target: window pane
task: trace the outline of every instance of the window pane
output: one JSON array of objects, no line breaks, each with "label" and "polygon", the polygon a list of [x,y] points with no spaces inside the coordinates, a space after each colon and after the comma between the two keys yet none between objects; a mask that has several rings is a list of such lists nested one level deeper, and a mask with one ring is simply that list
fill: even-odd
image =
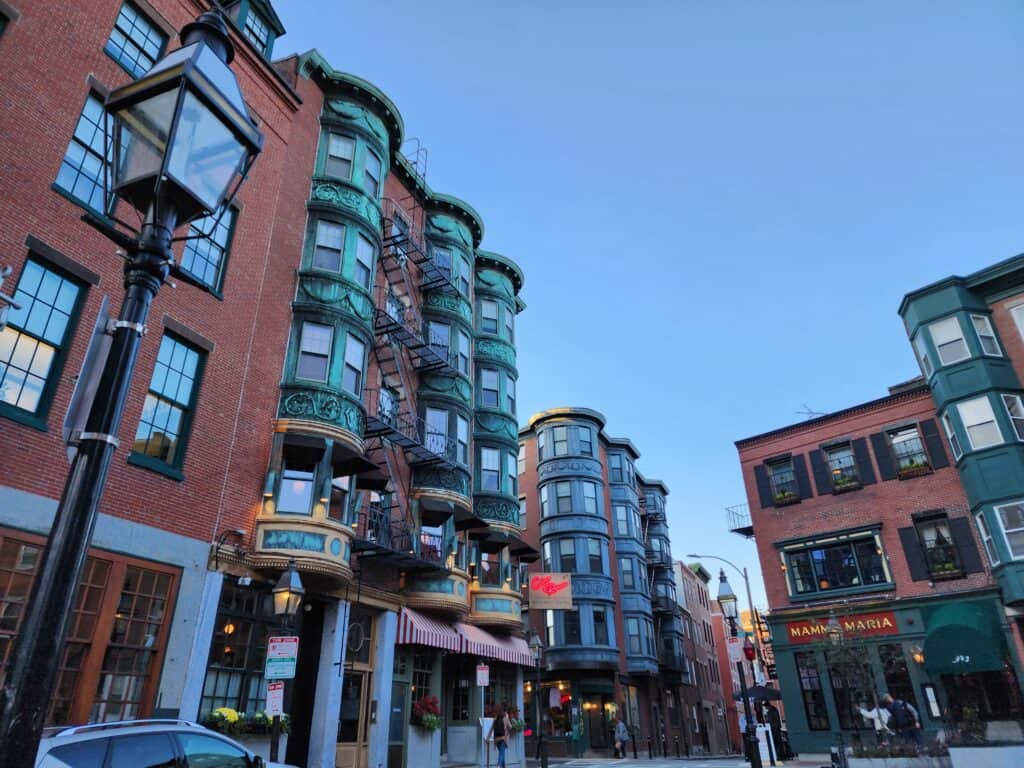
[{"label": "window pane", "polygon": [[259,15],[250,7],[247,13],[243,33],[255,46],[264,55],[268,54],[267,48],[269,40],[269,27]]},{"label": "window pane", "polygon": [[968,349],[958,319],[954,316],[931,324],[929,328],[933,341],[938,351],[940,360],[945,365],[950,364],[969,357]]},{"label": "window pane", "polygon": [[1009,504],[997,508],[1010,550],[1012,557],[1024,557],[1024,504]]},{"label": "window pane", "polygon": [[372,274],[374,254],[374,248],[371,242],[361,234],[357,236],[356,251],[355,281],[368,289],[372,281]]},{"label": "window pane", "polygon": [[330,353],[333,336],[333,327],[309,322],[304,322],[301,329],[299,353],[296,372],[297,377],[319,381],[327,381]]},{"label": "window pane", "polygon": [[367,149],[366,158],[366,178],[365,191],[372,197],[377,198],[379,191],[379,185],[382,167],[381,160],[371,151]]},{"label": "window pane", "polygon": [[249,763],[245,752],[237,747],[225,741],[211,736],[182,732],[176,734],[189,767],[217,766],[217,768],[248,768]]},{"label": "window pane", "polygon": [[189,234],[190,240],[186,240],[181,261],[181,269],[187,272],[205,285],[215,290],[220,288],[222,281],[222,270],[227,257],[229,243],[237,212],[230,208],[222,214],[218,212],[195,221],[190,225]]},{"label": "window pane", "polygon": [[806,718],[810,730],[829,730],[830,725],[814,652],[796,652],[794,656],[797,672],[800,683]]},{"label": "window pane", "polygon": [[171,740],[166,733],[131,736],[121,736],[111,739],[110,749],[109,768],[174,768],[177,760]]},{"label": "window pane", "polygon": [[331,133],[328,137],[328,148],[325,171],[328,175],[350,180],[355,147],[355,141],[351,138]]},{"label": "window pane", "polygon": [[313,266],[319,268],[336,272],[340,271],[344,236],[344,228],[340,225],[321,220],[317,222],[313,260]]},{"label": "window pane", "polygon": [[498,306],[496,302],[491,300],[483,300],[481,303],[481,330],[490,333],[497,333],[498,321]]},{"label": "window pane", "polygon": [[988,317],[981,315],[972,315],[972,323],[979,339],[983,352],[987,355],[1000,355],[1001,353]]},{"label": "window pane", "polygon": [[173,465],[181,465],[180,446],[186,419],[193,406],[200,351],[171,336],[165,335],[162,340],[133,446],[134,452],[152,457]]}]

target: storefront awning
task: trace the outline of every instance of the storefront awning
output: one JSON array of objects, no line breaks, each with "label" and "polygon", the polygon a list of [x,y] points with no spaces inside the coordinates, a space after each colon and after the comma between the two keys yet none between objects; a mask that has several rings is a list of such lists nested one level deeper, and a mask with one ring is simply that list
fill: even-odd
[{"label": "storefront awning", "polygon": [[1003,670],[1006,648],[1004,635],[999,626],[999,620],[990,602],[973,601],[949,603],[938,608],[927,619],[928,633],[924,642],[925,667],[931,675],[958,674]]},{"label": "storefront awning", "polygon": [[524,639],[517,637],[496,637],[482,628],[462,623],[458,623],[454,626],[464,642],[464,653],[502,660],[509,663],[527,666],[535,666],[535,661],[529,647]]},{"label": "storefront awning", "polygon": [[397,644],[417,644],[459,652],[463,650],[463,637],[450,625],[427,617],[407,607],[403,607],[398,617],[397,638]]}]

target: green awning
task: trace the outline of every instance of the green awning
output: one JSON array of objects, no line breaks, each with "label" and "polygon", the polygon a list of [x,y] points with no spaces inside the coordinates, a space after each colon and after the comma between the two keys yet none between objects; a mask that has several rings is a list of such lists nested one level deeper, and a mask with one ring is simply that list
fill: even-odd
[{"label": "green awning", "polygon": [[924,644],[925,667],[931,675],[958,674],[1003,670],[1006,650],[1005,637],[1000,627],[999,618],[991,601],[964,601],[946,604],[934,610],[926,620],[928,631]]}]

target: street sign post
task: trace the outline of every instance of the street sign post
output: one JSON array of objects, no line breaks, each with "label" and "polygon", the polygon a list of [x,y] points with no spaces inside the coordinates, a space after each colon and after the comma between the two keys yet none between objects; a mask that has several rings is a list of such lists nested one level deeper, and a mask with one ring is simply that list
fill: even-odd
[{"label": "street sign post", "polygon": [[293,679],[295,675],[299,638],[294,636],[269,637],[264,676],[266,680],[276,680]]},{"label": "street sign post", "polygon": [[267,687],[266,708],[267,714],[274,716],[280,716],[284,714],[283,708],[284,698],[284,689],[285,683],[282,681],[269,682]]},{"label": "street sign post", "polygon": [[489,667],[485,664],[481,663],[476,667],[477,685],[480,687],[489,687]]}]

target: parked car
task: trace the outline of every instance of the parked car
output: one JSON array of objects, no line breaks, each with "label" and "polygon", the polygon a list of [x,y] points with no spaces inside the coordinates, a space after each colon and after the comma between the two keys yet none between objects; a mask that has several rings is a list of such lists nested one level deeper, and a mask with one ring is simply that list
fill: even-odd
[{"label": "parked car", "polygon": [[36,768],[289,768],[281,763],[268,763],[230,738],[192,722],[181,720],[149,719],[84,725],[62,728],[51,728],[44,731],[36,761]]}]

